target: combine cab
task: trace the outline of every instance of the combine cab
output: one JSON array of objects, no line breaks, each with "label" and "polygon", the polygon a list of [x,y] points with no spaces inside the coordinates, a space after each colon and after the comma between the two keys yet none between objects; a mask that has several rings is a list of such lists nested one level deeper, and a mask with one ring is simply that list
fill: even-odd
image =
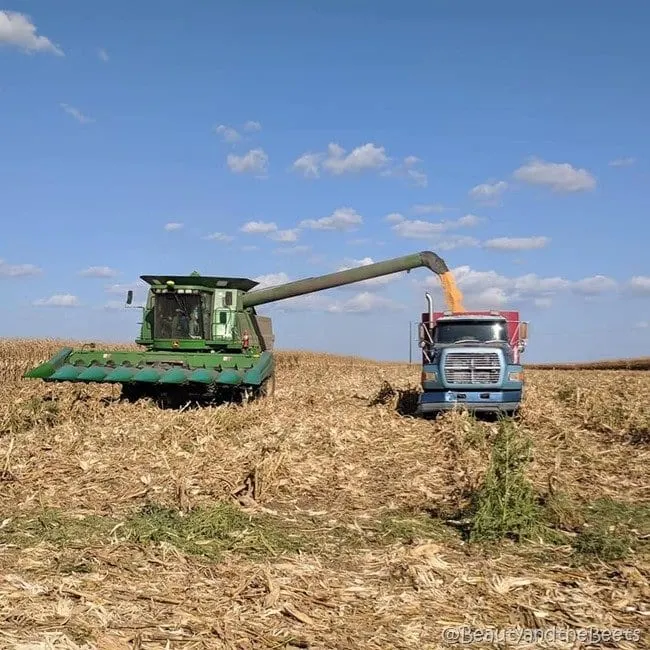
[{"label": "combine cab", "polygon": [[[67,382],[121,384],[123,396],[132,400],[149,396],[165,403],[184,403],[188,401],[247,399],[273,394],[275,383],[274,339],[271,319],[257,314],[255,308],[260,305],[424,266],[441,277],[449,272],[445,262],[431,251],[419,253],[338,272],[256,290],[257,282],[243,278],[202,276],[195,272],[188,276],[156,275],[141,276],[149,288],[137,343],[143,351],[98,350],[92,345],[87,349],[64,348],[44,363],[28,371],[24,376],[52,382]],[[133,294],[129,291],[126,304],[132,304]]]},{"label": "combine cab", "polygon": [[520,407],[524,391],[523,368],[520,362],[520,355],[526,348],[528,323],[521,322],[517,311],[479,311],[455,313],[433,311],[431,295],[426,294],[430,310],[422,315],[419,338],[422,355],[421,391],[416,412],[421,415],[433,414],[460,407],[472,412],[492,412],[515,415]]}]

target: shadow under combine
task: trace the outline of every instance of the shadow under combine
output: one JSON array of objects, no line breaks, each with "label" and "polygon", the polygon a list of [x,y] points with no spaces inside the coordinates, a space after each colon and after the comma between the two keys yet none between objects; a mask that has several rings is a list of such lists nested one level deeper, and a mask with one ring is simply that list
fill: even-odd
[{"label": "shadow under combine", "polygon": [[242,406],[261,399],[262,395],[247,394],[239,390],[220,390],[201,393],[189,393],[181,388],[177,389],[169,388],[162,391],[149,389],[138,385],[124,385],[120,395],[117,400],[121,402],[135,403],[145,400],[150,401],[162,410],[192,410],[212,406],[235,405]]}]

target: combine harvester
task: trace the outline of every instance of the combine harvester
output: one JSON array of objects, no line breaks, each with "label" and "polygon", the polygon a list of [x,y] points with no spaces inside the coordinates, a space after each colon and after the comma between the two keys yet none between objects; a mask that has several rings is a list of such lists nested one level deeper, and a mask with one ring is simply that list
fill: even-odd
[{"label": "combine harvester", "polygon": [[[135,342],[145,349],[138,351],[98,350],[93,343],[78,350],[63,348],[47,361],[25,373],[24,377],[42,379],[48,382],[64,382],[121,384],[123,397],[134,400],[148,396],[163,404],[176,405],[192,400],[201,401],[247,399],[272,395],[275,385],[274,339],[271,319],[257,314],[255,308],[261,305],[424,266],[440,276],[443,287],[455,286],[446,263],[432,251],[417,253],[343,271],[305,279],[254,291],[258,283],[250,279],[202,276],[195,272],[188,276],[146,275],[141,277],[149,286],[139,337]],[[132,304],[133,292],[127,293],[127,305]]]},{"label": "combine harvester", "polygon": [[422,313],[419,328],[419,337],[422,356],[421,391],[418,398],[417,415],[430,415],[460,407],[472,412],[489,412],[515,415],[520,407],[524,390],[523,367],[520,363],[520,355],[527,345],[528,322],[520,322],[519,311],[464,311],[460,297],[455,301],[461,305],[452,311],[434,312],[432,296],[427,292],[428,312]]}]

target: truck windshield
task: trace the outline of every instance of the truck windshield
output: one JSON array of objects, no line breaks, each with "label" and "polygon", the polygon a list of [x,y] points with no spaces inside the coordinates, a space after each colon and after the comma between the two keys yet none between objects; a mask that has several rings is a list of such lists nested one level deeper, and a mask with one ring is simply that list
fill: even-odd
[{"label": "truck windshield", "polygon": [[211,294],[205,292],[198,294],[180,294],[176,292],[155,294],[154,313],[154,338],[161,339],[211,339],[210,317],[211,313]]},{"label": "truck windshield", "polygon": [[439,322],[436,326],[436,335],[435,339],[437,343],[450,344],[461,342],[477,342],[484,343],[490,341],[500,341],[507,342],[507,331],[506,324],[502,321],[458,321],[454,322]]}]

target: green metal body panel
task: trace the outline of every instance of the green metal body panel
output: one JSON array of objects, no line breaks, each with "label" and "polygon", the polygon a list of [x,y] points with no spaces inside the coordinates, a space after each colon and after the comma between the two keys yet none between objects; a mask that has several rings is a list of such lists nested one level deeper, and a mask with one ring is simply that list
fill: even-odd
[{"label": "green metal body panel", "polygon": [[[175,386],[191,392],[209,391],[221,387],[235,391],[260,388],[274,375],[275,363],[272,350],[274,338],[271,320],[256,313],[256,306],[424,266],[440,276],[449,270],[443,259],[429,251],[417,253],[343,271],[305,279],[255,291],[258,282],[245,278],[202,276],[195,272],[189,275],[144,275],[140,278],[150,286],[142,312],[139,335],[135,341],[143,351],[98,350],[91,344],[91,349],[62,348],[50,359],[25,373],[24,377],[49,381],[114,384],[161,393]],[[127,304],[133,299],[130,292]]]},{"label": "green metal body panel", "polygon": [[138,383],[168,385],[180,385],[195,384],[199,385],[220,384],[227,386],[240,386],[259,387],[274,371],[274,356],[268,351],[257,354],[243,354],[231,355],[184,352],[172,355],[166,352],[145,351],[141,352],[74,351],[70,348],[63,348],[50,359],[24,374],[25,378],[37,378],[50,381],[113,383]]}]

